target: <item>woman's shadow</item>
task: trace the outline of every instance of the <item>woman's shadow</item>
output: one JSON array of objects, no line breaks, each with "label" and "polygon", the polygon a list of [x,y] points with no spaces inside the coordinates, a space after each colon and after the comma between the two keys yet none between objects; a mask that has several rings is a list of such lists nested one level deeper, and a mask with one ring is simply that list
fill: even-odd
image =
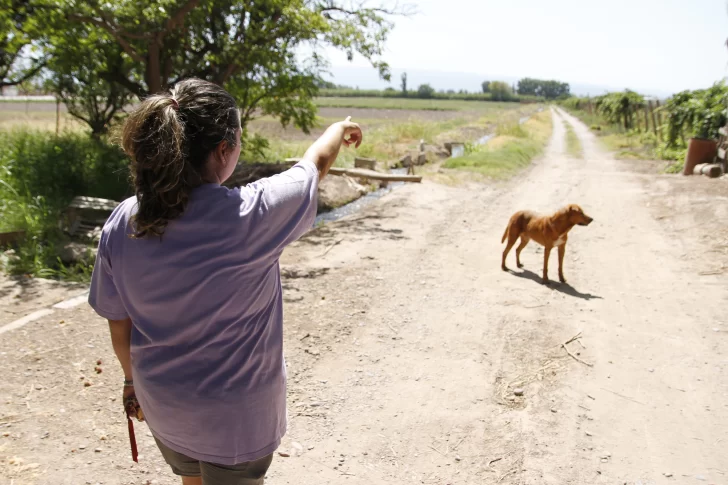
[{"label": "woman's shadow", "polygon": [[[586,300],[597,299],[603,299],[601,296],[580,292],[567,283],[559,283],[551,281],[548,285],[551,288],[564,294]],[[516,272],[509,269],[508,272],[518,277],[531,280],[543,285],[542,277],[527,269],[522,269],[521,272]]]}]

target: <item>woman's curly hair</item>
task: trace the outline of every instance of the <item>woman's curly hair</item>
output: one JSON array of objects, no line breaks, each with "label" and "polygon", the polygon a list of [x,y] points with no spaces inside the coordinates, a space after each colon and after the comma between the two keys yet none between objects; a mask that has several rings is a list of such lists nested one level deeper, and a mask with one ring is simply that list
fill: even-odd
[{"label": "woman's curly hair", "polygon": [[191,190],[203,183],[204,169],[209,156],[221,142],[226,141],[232,148],[240,142],[235,135],[240,127],[240,117],[234,98],[218,85],[198,79],[188,79],[178,83],[169,93],[153,95],[143,100],[129,116],[122,127],[121,142],[123,150],[131,159],[131,172],[139,208],[133,220],[135,237],[162,236],[169,222],[182,214],[188,202]]}]

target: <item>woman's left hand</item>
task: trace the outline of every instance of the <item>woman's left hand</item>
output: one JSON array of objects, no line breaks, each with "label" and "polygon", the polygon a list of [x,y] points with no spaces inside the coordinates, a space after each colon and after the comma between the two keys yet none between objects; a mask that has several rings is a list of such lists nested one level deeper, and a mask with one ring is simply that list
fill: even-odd
[{"label": "woman's left hand", "polygon": [[[131,406],[128,410],[130,416],[136,417],[138,421],[144,421],[144,415],[143,411],[141,407],[136,399],[135,391],[133,386],[124,386],[123,393],[123,402],[125,410]],[[131,404],[128,403],[131,399]]]}]

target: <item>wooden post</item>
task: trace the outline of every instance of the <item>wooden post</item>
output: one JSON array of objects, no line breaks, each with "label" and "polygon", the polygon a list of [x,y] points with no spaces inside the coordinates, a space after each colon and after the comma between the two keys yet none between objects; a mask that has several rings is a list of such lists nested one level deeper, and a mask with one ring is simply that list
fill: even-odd
[{"label": "wooden post", "polygon": [[661,114],[659,109],[660,107],[660,103],[659,99],[656,99],[655,104],[656,102],[656,109],[655,107],[657,119],[658,132],[659,132],[658,136],[661,138],[662,119]]},{"label": "wooden post", "polygon": [[649,132],[649,111],[648,104],[645,104],[644,108],[645,124],[645,131],[646,133]]},{"label": "wooden post", "polygon": [[55,133],[57,137],[59,135],[60,121],[60,99],[56,97],[56,128]]},{"label": "wooden post", "polygon": [[654,133],[659,140],[661,137],[660,133],[658,131],[654,109],[652,103],[652,101],[649,101],[648,106],[649,106],[649,110],[651,117],[653,128]]}]

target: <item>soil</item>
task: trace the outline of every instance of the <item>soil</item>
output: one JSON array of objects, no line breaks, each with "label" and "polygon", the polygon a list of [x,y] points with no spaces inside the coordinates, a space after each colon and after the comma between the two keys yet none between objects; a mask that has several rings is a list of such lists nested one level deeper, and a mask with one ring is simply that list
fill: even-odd
[{"label": "soil", "polygon": [[[514,180],[503,184],[450,187],[429,182],[402,187],[351,217],[317,228],[287,250],[282,260],[286,319],[285,345],[289,377],[289,431],[269,472],[268,484],[611,484],[728,483],[728,323],[725,318],[728,259],[727,180],[663,175],[617,160],[600,150],[588,128],[567,114],[553,112],[573,125],[584,147],[584,159],[569,159],[564,153],[564,125],[557,121],[546,155]],[[47,316],[0,336],[0,359],[4,372],[0,387],[0,475],[11,484],[179,484],[165,465],[143,423],[137,425],[141,463],[132,463],[120,401],[121,375],[109,342],[106,323],[84,305]],[[526,269],[517,270],[513,253],[508,262],[514,272],[500,271],[501,235],[510,214],[521,209],[552,211],[567,203],[579,203],[596,222],[571,232],[564,267],[569,284],[539,284],[543,250],[532,243],[521,254]],[[557,273],[556,256],[551,260],[551,276]]]}]

